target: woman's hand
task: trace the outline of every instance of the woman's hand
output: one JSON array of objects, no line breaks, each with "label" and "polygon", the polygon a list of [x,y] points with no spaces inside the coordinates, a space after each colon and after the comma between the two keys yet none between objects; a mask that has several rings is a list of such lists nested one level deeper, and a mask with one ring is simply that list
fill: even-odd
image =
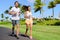
[{"label": "woman's hand", "polygon": [[29,18],[29,16],[25,15],[25,18]]},{"label": "woman's hand", "polygon": [[32,17],[33,20],[36,18]]}]

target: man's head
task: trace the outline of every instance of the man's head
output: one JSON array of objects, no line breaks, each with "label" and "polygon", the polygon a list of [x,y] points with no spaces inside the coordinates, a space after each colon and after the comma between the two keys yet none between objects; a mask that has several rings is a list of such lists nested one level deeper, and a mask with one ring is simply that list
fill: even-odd
[{"label": "man's head", "polygon": [[17,7],[19,6],[19,2],[17,1],[16,0],[14,4],[16,8]]}]

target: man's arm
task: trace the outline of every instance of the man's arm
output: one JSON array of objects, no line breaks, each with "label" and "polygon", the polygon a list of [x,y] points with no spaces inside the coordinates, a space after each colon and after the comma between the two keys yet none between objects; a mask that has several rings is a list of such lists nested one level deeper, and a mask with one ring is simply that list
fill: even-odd
[{"label": "man's arm", "polygon": [[14,11],[14,7],[12,8],[11,9],[9,12],[10,15],[13,15],[17,13]]},{"label": "man's arm", "polygon": [[9,11],[9,14],[12,15],[16,14],[17,13],[13,11]]}]

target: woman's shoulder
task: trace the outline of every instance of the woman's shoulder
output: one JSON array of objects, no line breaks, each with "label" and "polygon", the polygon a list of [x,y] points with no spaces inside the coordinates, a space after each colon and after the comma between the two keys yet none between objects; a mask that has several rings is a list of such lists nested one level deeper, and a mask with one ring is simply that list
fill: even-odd
[{"label": "woman's shoulder", "polygon": [[31,13],[32,12],[26,11],[27,13]]},{"label": "woman's shoulder", "polygon": [[25,11],[28,13],[30,11]]},{"label": "woman's shoulder", "polygon": [[26,11],[25,14],[30,14],[32,12]]},{"label": "woman's shoulder", "polygon": [[24,14],[27,14],[27,11],[25,11]]}]

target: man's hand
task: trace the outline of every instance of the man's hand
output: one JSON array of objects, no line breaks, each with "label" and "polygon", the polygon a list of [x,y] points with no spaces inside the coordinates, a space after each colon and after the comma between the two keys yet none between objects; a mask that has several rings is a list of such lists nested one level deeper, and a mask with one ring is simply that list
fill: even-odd
[{"label": "man's hand", "polygon": [[20,16],[20,12],[18,12],[19,17]]},{"label": "man's hand", "polygon": [[9,14],[12,15],[16,14],[16,12],[12,11],[10,11]]},{"label": "man's hand", "polygon": [[18,14],[15,12],[10,13],[13,15]]}]

